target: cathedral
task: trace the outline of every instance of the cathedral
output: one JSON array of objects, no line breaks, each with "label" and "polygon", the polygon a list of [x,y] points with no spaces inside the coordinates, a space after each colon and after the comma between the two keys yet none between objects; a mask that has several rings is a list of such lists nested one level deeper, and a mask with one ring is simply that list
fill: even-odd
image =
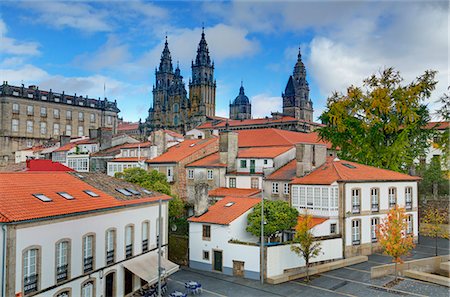
[{"label": "cathedral", "polygon": [[244,90],[242,83],[241,84],[239,94],[230,105],[230,119],[233,120],[240,120],[251,119],[251,104],[248,97],[245,95]]},{"label": "cathedral", "polygon": [[178,64],[175,70],[173,70],[172,60],[166,37],[165,45],[161,57],[159,68],[155,69],[156,82],[153,88],[153,105],[150,107],[148,117],[144,125],[147,131],[162,129],[169,129],[183,133],[204,123],[209,119],[215,117],[215,102],[216,82],[214,78],[214,64],[211,60],[205,36],[204,29],[201,35],[201,39],[199,43],[195,60],[191,63],[192,76],[189,82],[189,98]]}]

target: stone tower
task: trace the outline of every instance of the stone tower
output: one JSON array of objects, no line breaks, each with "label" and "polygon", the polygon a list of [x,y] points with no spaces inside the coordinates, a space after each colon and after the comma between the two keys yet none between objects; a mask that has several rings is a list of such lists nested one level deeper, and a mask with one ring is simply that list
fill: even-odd
[{"label": "stone tower", "polygon": [[251,104],[248,97],[245,94],[243,85],[241,84],[239,94],[230,105],[230,119],[237,120],[251,119]]},{"label": "stone tower", "polygon": [[289,116],[297,118],[295,119],[304,120],[309,122],[313,122],[313,104],[309,97],[309,87],[308,83],[306,79],[306,70],[304,65],[302,61],[300,49],[299,50],[297,62],[295,65],[293,75],[290,76],[287,84],[284,93],[282,93],[283,105],[283,114]]},{"label": "stone tower", "polygon": [[196,56],[195,61],[192,61],[192,77],[189,83],[189,99],[191,105],[190,109],[191,125],[194,127],[206,121],[206,116],[215,116],[215,100],[216,82],[214,78],[214,64],[210,58],[208,47],[205,37],[204,28],[203,28],[200,42],[199,43]]}]

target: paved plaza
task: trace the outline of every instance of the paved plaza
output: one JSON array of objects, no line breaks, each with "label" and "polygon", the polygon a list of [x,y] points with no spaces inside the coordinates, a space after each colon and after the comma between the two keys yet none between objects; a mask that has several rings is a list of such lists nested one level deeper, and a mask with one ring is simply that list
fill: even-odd
[{"label": "paved plaza", "polygon": [[[369,255],[369,261],[320,274],[312,277],[312,281],[308,285],[299,280],[291,281],[283,284],[275,285],[261,284],[257,281],[223,275],[221,274],[194,270],[184,267],[178,272],[170,277],[168,284],[170,293],[175,290],[184,291],[184,282],[191,280],[201,282],[203,289],[203,296],[253,296],[257,297],[280,296],[361,296],[431,296],[435,297],[442,296],[449,296],[449,289],[446,287],[406,278],[389,290],[383,286],[394,278],[391,276],[374,279],[370,279],[370,267],[391,263],[390,257],[380,254]],[[406,260],[435,256],[434,240],[426,237],[420,237],[419,243],[409,256],[404,259]],[[449,240],[438,239],[438,253],[442,255],[449,254]]]}]

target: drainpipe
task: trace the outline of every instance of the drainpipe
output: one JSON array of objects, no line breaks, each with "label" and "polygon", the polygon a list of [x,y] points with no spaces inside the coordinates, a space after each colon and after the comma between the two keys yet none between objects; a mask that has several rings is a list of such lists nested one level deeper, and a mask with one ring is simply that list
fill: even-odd
[{"label": "drainpipe", "polygon": [[6,225],[2,223],[3,239],[2,260],[2,276],[1,274],[2,280],[2,296],[5,297],[6,291],[5,271],[6,266],[5,262],[6,258]]}]

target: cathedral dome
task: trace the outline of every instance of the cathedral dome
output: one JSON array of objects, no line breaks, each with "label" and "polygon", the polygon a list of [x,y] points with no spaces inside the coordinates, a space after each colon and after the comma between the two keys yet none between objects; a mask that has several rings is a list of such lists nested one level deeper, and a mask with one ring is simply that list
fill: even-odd
[{"label": "cathedral dome", "polygon": [[244,87],[242,86],[241,85],[239,95],[235,98],[234,103],[234,105],[248,105],[249,103],[249,98],[245,95],[244,91]]}]

